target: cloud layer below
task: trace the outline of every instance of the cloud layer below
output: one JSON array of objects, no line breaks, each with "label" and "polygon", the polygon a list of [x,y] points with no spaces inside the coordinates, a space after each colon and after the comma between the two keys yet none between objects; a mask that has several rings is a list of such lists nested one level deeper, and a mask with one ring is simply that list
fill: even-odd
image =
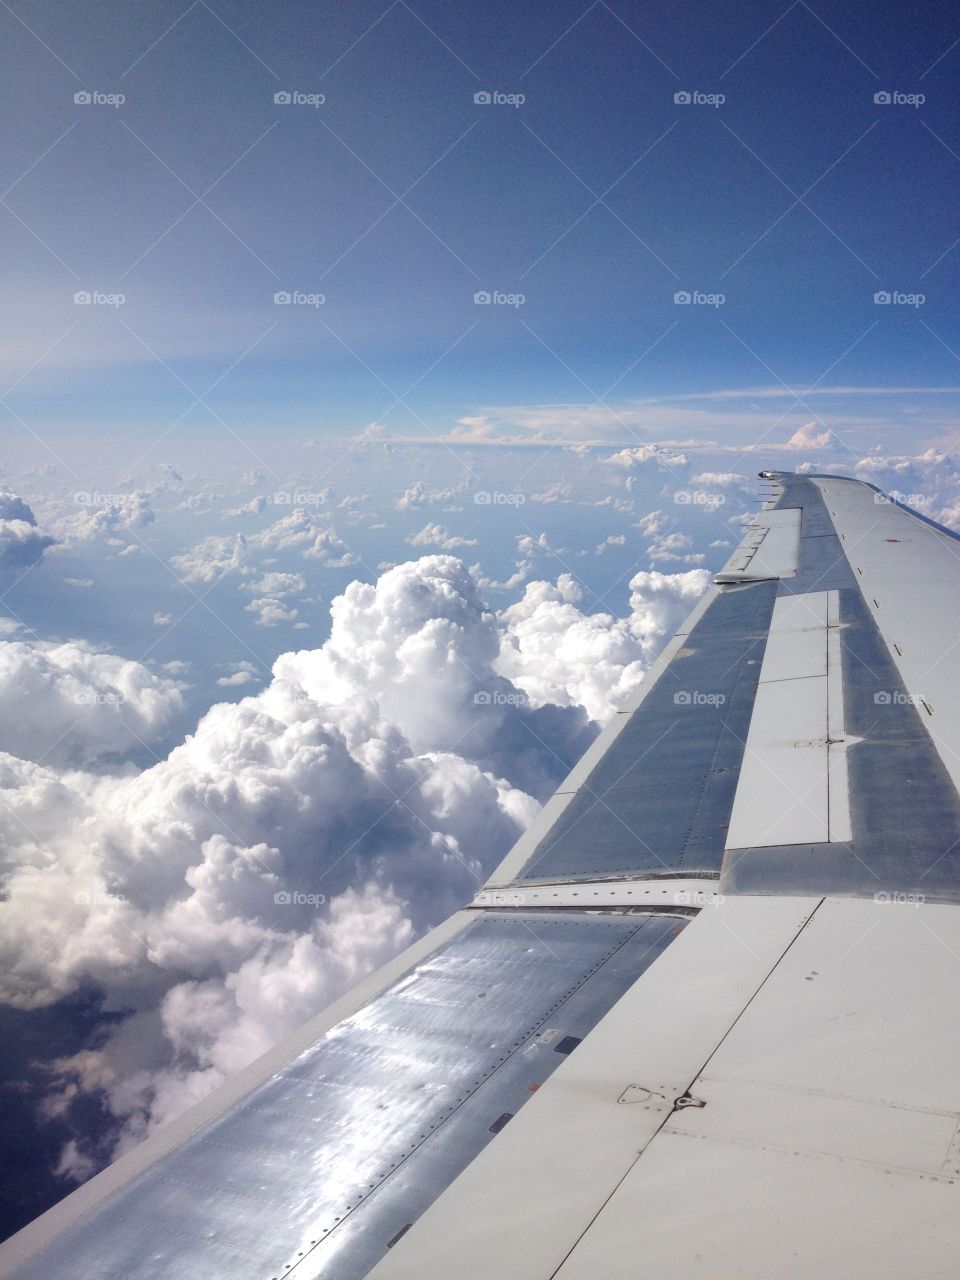
[{"label": "cloud layer below", "polygon": [[[80,1178],[222,1081],[468,898],[506,852],[606,717],[636,688],[652,658],[706,584],[704,570],[638,573],[631,582],[630,615],[589,612],[572,577],[531,583],[522,599],[498,615],[486,607],[474,576],[452,555],[441,554],[393,567],[372,584],[355,581],[331,604],[331,634],[322,647],[281,654],[269,685],[257,695],[212,707],[182,744],[145,772],[103,762],[157,732],[181,706],[178,688],[139,665],[74,642],[54,646],[13,641],[0,646],[0,815],[5,899],[0,905],[0,999],[29,1010],[90,989],[128,1015],[105,1026],[98,1046],[50,1065],[49,1111],[70,1122],[79,1099],[96,1095],[115,1119],[108,1134],[77,1133],[63,1152],[62,1173]],[[269,531],[272,544],[290,538],[320,557],[331,553],[313,522],[280,522]],[[255,603],[282,599],[301,584],[277,573],[250,584]],[[244,556],[218,550],[195,564],[225,563],[246,578]]]}]

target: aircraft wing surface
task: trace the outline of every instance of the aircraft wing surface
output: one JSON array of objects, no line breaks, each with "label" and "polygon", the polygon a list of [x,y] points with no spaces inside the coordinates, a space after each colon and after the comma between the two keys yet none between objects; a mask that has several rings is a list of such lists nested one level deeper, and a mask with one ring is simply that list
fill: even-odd
[{"label": "aircraft wing surface", "polygon": [[238,1076],[0,1246],[0,1274],[22,1280],[423,1280],[636,1280],[776,1276],[778,1280],[952,1277],[960,1244],[960,539],[863,483],[837,477],[766,472],[772,495],[707,593],[665,649],[632,702],[614,717],[472,903]]}]

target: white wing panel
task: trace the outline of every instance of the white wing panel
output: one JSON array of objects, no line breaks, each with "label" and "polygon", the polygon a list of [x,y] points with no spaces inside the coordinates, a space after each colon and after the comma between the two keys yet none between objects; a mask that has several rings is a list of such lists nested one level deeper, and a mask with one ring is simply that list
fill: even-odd
[{"label": "white wing panel", "polygon": [[849,796],[843,724],[841,664],[839,659],[838,592],[832,590],[780,596],[775,603],[726,843],[728,849],[822,843],[850,838]]},{"label": "white wing panel", "polygon": [[775,845],[821,843],[829,839],[827,676],[823,675],[759,684],[727,838],[727,849],[751,848]]},{"label": "white wing panel", "polygon": [[634,1280],[641,1255],[645,1273],[663,1280],[742,1280],[743,1275],[770,1275],[782,1280],[847,1280],[852,1275],[884,1280],[953,1275],[960,1241],[960,1195],[957,1136],[960,1113],[960,1006],[955,997],[960,941],[960,921],[955,907],[888,905],[837,899],[825,901],[690,1088],[703,1105],[672,1113],[556,1274],[559,1280]]}]

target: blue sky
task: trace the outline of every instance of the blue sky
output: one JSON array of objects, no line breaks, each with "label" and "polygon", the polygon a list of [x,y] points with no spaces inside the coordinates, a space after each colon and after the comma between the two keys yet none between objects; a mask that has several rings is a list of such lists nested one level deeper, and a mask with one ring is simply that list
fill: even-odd
[{"label": "blue sky", "polygon": [[[926,8],[922,24],[900,6],[781,5],[429,4],[208,6],[200,0],[123,14],[98,4],[28,4],[3,11],[5,136],[4,285],[8,297],[6,369],[10,429],[58,439],[121,432],[129,440],[164,431],[172,441],[233,430],[243,437],[308,430],[347,437],[376,420],[394,434],[425,436],[486,412],[516,431],[514,406],[610,403],[761,387],[952,387],[960,384],[955,210],[960,148],[954,106],[960,30],[948,6]],[[817,403],[824,421],[866,406],[895,435],[917,408],[950,426],[955,400],[911,394],[876,405],[848,393],[840,409]],[[274,306],[276,291],[325,295],[323,306]],[[123,305],[75,306],[75,291],[125,295]],[[524,295],[523,305],[474,305],[479,290]],[[877,291],[925,296],[922,304],[875,305]],[[482,90],[525,97],[522,105],[473,103]],[[73,103],[81,91],[125,96],[122,105]],[[273,103],[282,91],[325,96],[323,105]],[[724,296],[723,305],[674,303],[676,292]],[[923,104],[873,102],[877,92],[924,96]],[[674,102],[681,92],[725,97],[721,105]]]}]

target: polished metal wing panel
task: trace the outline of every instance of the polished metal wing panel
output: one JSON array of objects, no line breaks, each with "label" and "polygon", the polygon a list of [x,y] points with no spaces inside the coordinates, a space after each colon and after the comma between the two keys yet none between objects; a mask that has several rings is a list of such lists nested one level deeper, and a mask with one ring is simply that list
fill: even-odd
[{"label": "polished metal wing panel", "polygon": [[15,1272],[18,1280],[63,1277],[102,1280],[264,1280],[294,1275],[299,1280],[359,1280],[512,1117],[686,924],[674,915],[508,912],[483,912],[459,934],[256,1088],[219,1119],[157,1162]]},{"label": "polished metal wing panel", "polygon": [[550,831],[543,837],[519,876],[523,879],[601,878],[664,872],[720,872],[725,839],[777,586],[775,580],[728,588],[717,596],[684,640],[684,644],[629,719]]}]

